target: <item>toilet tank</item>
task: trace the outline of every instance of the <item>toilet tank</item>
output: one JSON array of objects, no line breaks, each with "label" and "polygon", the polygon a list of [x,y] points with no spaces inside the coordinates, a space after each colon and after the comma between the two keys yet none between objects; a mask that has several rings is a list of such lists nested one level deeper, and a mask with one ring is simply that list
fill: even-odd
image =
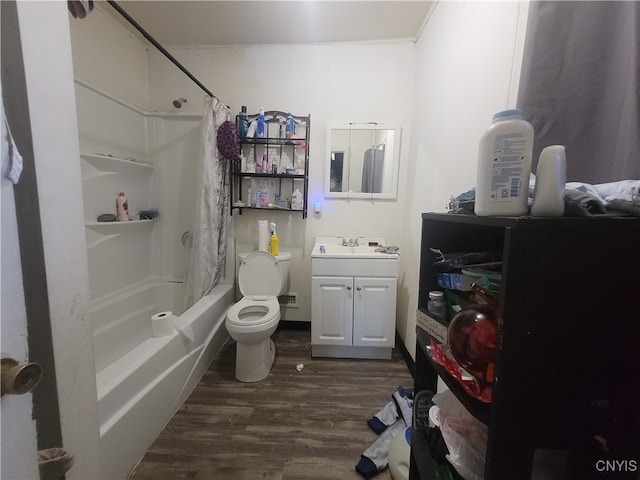
[{"label": "toilet tank", "polygon": [[[284,252],[282,251],[275,257],[278,261],[278,267],[280,270],[282,281],[280,290],[279,295],[286,293],[288,278],[291,256],[291,252]],[[238,254],[240,261],[244,260],[251,252],[243,252]]]}]

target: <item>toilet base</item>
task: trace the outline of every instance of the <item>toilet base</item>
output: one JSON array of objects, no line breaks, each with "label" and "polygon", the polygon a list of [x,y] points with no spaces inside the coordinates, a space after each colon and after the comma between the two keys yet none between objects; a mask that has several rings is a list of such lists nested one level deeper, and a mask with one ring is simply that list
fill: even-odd
[{"label": "toilet base", "polygon": [[259,342],[250,344],[237,342],[236,347],[236,361],[235,376],[237,380],[248,383],[260,381],[267,377],[271,369],[275,356],[275,343],[269,338]]}]

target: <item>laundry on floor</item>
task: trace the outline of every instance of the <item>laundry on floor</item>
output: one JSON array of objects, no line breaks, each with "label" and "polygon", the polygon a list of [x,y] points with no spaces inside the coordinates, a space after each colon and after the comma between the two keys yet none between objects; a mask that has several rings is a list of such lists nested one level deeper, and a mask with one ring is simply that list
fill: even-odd
[{"label": "laundry on floor", "polygon": [[379,436],[362,454],[355,470],[366,479],[370,479],[388,467],[388,456],[389,448],[393,439],[404,432],[406,428],[412,426],[413,400],[414,388],[406,388],[399,386],[392,395],[392,400],[387,404],[366,423]]}]

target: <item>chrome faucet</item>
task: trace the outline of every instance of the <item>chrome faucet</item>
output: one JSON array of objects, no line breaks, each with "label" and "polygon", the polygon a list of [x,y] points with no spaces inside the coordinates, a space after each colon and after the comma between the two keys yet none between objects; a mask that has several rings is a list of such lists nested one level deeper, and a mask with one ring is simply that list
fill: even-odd
[{"label": "chrome faucet", "polygon": [[[364,237],[360,236],[359,237],[355,237],[350,239],[349,240],[346,244],[346,246],[352,247],[356,247],[359,246],[359,242],[358,239]],[[343,245],[345,245],[344,242]]]},{"label": "chrome faucet", "polygon": [[363,238],[363,236],[355,237],[348,240],[344,237],[340,236],[336,237],[342,239],[342,243],[341,244],[342,246],[355,247],[359,246],[359,242],[358,240],[359,238]]}]

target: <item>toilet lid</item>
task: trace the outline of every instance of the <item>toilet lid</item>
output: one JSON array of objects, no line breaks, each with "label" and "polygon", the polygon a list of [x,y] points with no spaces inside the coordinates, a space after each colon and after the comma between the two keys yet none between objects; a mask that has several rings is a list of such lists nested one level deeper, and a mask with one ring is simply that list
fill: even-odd
[{"label": "toilet lid", "polygon": [[269,253],[261,251],[256,251],[249,254],[242,262],[239,268],[239,272],[238,281],[240,290],[243,296],[252,298],[257,297],[274,297],[278,295],[281,288],[282,280],[277,259]]}]

